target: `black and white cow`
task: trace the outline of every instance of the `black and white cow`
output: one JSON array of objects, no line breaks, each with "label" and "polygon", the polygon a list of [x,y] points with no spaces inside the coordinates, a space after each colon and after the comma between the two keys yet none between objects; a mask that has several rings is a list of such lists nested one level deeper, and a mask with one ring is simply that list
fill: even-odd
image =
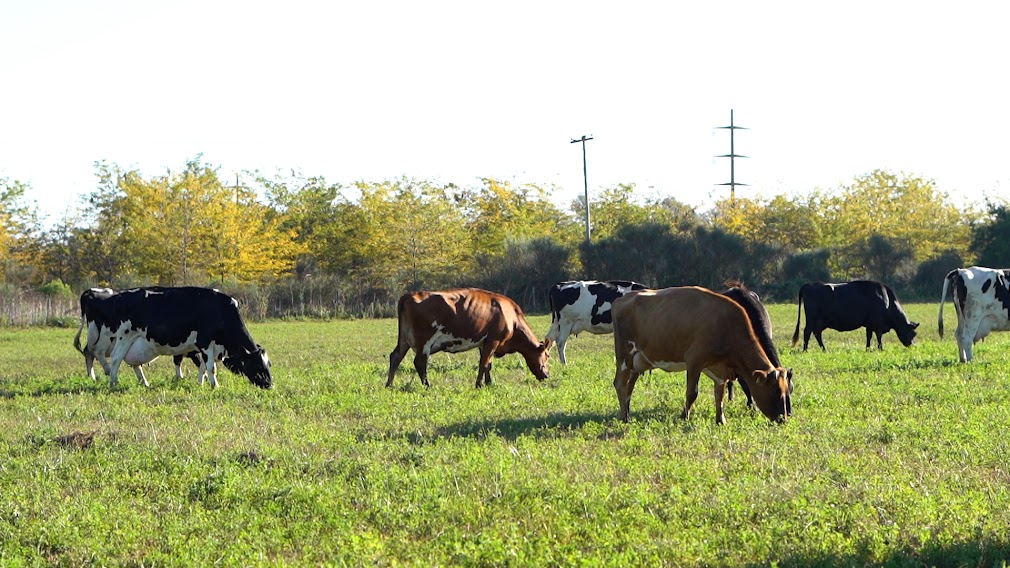
[{"label": "black and white cow", "polygon": [[956,315],[958,320],[955,336],[958,345],[960,362],[967,362],[973,359],[973,345],[984,338],[993,331],[1010,331],[1010,269],[996,269],[974,266],[952,270],[945,276],[943,285],[938,318],[938,331],[941,339],[944,335],[943,320],[943,310],[948,288],[951,284]]},{"label": "black and white cow", "polygon": [[613,323],[611,315],[611,308],[613,301],[632,291],[648,288],[645,285],[630,281],[611,280],[607,281],[588,280],[559,282],[549,289],[549,298],[552,314],[552,323],[546,335],[546,340],[557,343],[560,362],[567,364],[565,347],[570,335],[585,331],[595,334],[608,334],[613,332]]},{"label": "black and white cow", "polygon": [[825,350],[821,335],[824,329],[834,329],[838,331],[851,331],[865,326],[866,331],[866,349],[870,348],[872,335],[876,333],[877,349],[882,349],[881,336],[893,328],[903,346],[911,346],[919,324],[909,320],[892,289],[879,281],[857,280],[841,284],[807,283],[801,286],[798,295],[798,318],[792,341],[794,347],[798,341],[801,311],[805,305],[806,324],[804,328],[803,351],[807,350],[810,336],[812,332],[820,347]]},{"label": "black and white cow", "polygon": [[100,358],[103,341],[109,341],[113,348],[109,365],[110,387],[116,387],[121,362],[133,366],[145,364],[160,355],[185,355],[196,351],[201,362],[200,376],[209,375],[212,388],[217,386],[216,362],[220,359],[229,370],[246,376],[255,385],[264,388],[272,387],[270,364],[265,351],[253,341],[239,313],[237,302],[229,296],[216,290],[196,287],[148,287],[123,291],[104,298],[92,298],[91,313],[99,338],[95,353]]},{"label": "black and white cow", "polygon": [[[91,288],[82,293],[80,298],[81,322],[74,340],[74,346],[85,357],[86,373],[95,382],[94,362],[97,358],[107,376],[110,371],[106,358],[111,355],[112,347],[112,339],[110,335],[102,337],[94,323],[93,311],[95,300],[104,299],[113,295],[117,292],[108,288]],[[180,380],[183,376],[181,364],[186,356],[199,368],[201,364],[201,359],[195,351],[185,355],[177,355],[173,357],[176,378]],[[145,385],[149,386],[141,364],[133,367],[139,381]],[[87,338],[83,348],[80,341],[81,333],[87,327]],[[204,377],[200,376],[201,384]]]}]

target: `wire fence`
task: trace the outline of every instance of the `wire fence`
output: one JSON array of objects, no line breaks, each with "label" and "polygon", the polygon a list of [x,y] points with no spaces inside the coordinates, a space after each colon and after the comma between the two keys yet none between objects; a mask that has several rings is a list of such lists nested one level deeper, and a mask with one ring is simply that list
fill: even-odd
[{"label": "wire fence", "polygon": [[2,290],[0,294],[0,325],[10,326],[55,325],[68,326],[76,324],[79,320],[79,303],[77,299],[59,296],[46,295],[36,291],[10,290]]}]

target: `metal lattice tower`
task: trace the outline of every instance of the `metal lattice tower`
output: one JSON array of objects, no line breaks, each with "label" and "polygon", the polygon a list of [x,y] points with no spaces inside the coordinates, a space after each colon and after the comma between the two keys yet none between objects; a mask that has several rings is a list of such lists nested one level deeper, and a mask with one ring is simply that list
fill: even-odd
[{"label": "metal lattice tower", "polygon": [[715,156],[718,157],[726,157],[730,158],[731,170],[731,177],[730,182],[717,184],[723,186],[730,186],[731,191],[730,196],[731,200],[735,199],[735,186],[748,186],[748,184],[735,182],[735,158],[747,158],[747,156],[739,155],[735,153],[735,143],[734,136],[735,130],[739,129],[743,130],[748,128],[734,125],[733,111],[731,108],[730,117],[730,125],[716,128],[723,129],[728,129],[730,132],[730,153],[725,155]]}]

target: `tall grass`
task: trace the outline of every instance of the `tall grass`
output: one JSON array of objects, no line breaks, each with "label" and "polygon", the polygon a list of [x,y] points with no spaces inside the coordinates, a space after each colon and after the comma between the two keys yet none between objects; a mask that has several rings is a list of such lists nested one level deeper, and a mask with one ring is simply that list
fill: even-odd
[{"label": "tall grass", "polygon": [[[87,379],[67,329],[0,329],[0,564],[265,565],[695,565],[999,565],[1010,557],[1010,481],[1006,429],[1010,335],[994,335],[976,347],[976,362],[960,365],[952,338],[936,338],[936,304],[905,306],[922,327],[916,345],[906,349],[889,333],[883,352],[865,351],[862,332],[825,332],[826,352],[789,348],[796,305],[770,305],[782,360],[796,371],[795,416],[785,425],[774,425],[736,400],[727,404],[727,426],[715,426],[711,389],[705,386],[689,422],[678,419],[684,396],[684,375],[653,372],[638,382],[629,425],[616,420],[612,337],[584,334],[569,341],[569,366],[553,361],[551,379],[538,384],[515,354],[495,361],[492,387],[474,390],[477,353],[434,356],[429,367],[430,390],[422,387],[407,358],[390,390],[384,387],[389,352],[395,344],[395,320],[374,320],[251,324],[252,335],[270,351],[277,387],[265,392],[224,371],[217,391],[196,386],[195,369],[177,383],[168,359],[150,365],[150,390],[124,379],[116,391]],[[529,318],[539,334],[547,330],[548,317]]]}]

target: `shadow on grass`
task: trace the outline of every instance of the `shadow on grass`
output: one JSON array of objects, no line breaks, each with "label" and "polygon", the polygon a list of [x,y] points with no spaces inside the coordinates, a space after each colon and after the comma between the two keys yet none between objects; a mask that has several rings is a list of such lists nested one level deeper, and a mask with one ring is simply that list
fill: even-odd
[{"label": "shadow on grass", "polygon": [[[615,413],[587,413],[577,414],[553,413],[543,416],[489,420],[473,420],[440,427],[431,435],[425,435],[417,432],[405,434],[411,444],[418,445],[455,437],[482,439],[492,435],[509,441],[514,441],[522,436],[544,439],[561,437],[591,425],[598,425],[594,430],[600,430],[596,437],[602,440],[623,438],[633,423],[654,420],[671,420],[671,415],[664,409],[649,409],[633,412],[631,425],[620,421]],[[689,431],[695,428],[692,421],[681,421],[684,429]]]},{"label": "shadow on grass", "polygon": [[125,391],[129,390],[122,386],[110,390],[108,383],[99,381],[94,383],[48,383],[17,390],[0,387],[0,399],[12,399],[22,397],[32,397],[32,398],[56,395],[73,395],[94,394]]},{"label": "shadow on grass", "polygon": [[[777,559],[776,565],[787,567],[881,566],[892,567],[947,566],[1006,566],[1010,560],[1010,544],[1005,537],[997,539],[988,539],[981,537],[975,540],[943,544],[929,544],[917,549],[906,548],[888,553],[882,559],[866,548],[852,555],[800,554]],[[747,566],[755,568],[769,565],[768,561],[749,563]]]}]

